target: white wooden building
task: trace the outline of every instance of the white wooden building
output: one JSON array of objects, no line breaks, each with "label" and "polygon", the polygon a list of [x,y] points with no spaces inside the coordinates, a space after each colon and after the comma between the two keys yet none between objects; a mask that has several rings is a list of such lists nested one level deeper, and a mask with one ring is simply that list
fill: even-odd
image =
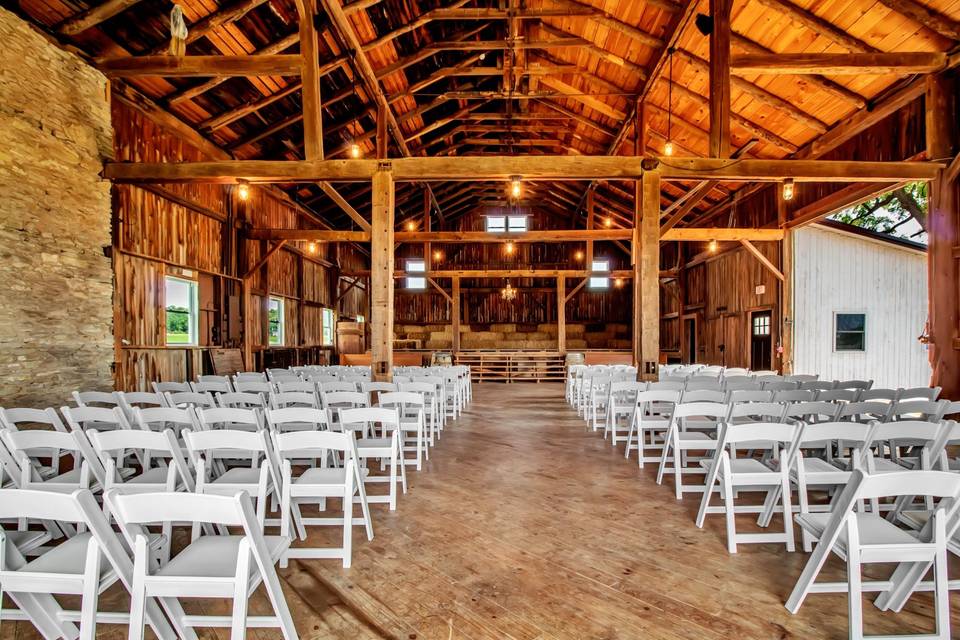
[{"label": "white wooden building", "polygon": [[926,248],[921,244],[832,222],[800,228],[793,234],[794,268],[794,359],[793,370],[798,373],[817,372],[824,379],[874,379],[877,387],[908,387],[929,385],[931,373],[926,346],[917,339],[924,331],[928,313],[928,278]]}]

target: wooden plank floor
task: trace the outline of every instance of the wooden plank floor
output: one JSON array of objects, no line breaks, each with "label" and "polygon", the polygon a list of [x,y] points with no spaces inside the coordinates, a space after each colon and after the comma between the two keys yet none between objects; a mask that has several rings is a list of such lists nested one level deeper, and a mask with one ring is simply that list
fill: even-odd
[{"label": "wooden plank floor", "polygon": [[[585,431],[584,424],[564,403],[560,384],[484,384],[475,386],[475,399],[468,412],[445,432],[423,472],[410,471],[410,490],[393,514],[383,505],[373,505],[375,540],[367,542],[361,528],[355,528],[353,568],[344,571],[337,561],[294,561],[280,574],[301,638],[479,639],[595,639],[846,638],[846,598],[842,595],[812,595],[795,617],[782,607],[807,557],[802,553],[788,554],[782,545],[746,545],[733,557],[726,552],[722,516],[710,516],[703,531],[694,526],[697,497],[676,502],[671,487],[656,485],[653,467],[641,471],[596,433]],[[865,598],[867,633],[915,633],[932,631],[931,597],[920,594],[899,614],[881,614]],[[0,627],[1,637],[34,638],[36,632],[23,623]],[[336,543],[339,529],[313,528],[310,544]],[[226,613],[226,601],[188,607],[189,611]],[[110,590],[104,608],[123,608],[125,597]],[[98,636],[124,638],[126,628],[101,626]],[[260,591],[251,606],[251,614],[267,612]],[[832,577],[843,576],[843,563],[835,562],[828,567]],[[953,596],[954,625],[960,624],[959,596]],[[277,633],[257,629],[250,638],[277,638]],[[205,638],[229,638],[225,630],[203,632]],[[743,516],[744,531],[751,526],[750,517]],[[953,565],[951,576],[960,577],[960,567]]]}]

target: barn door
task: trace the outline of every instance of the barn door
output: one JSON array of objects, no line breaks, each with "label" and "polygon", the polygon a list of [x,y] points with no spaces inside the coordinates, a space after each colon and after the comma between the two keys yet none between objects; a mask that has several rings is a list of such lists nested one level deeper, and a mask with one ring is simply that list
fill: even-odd
[{"label": "barn door", "polygon": [[772,312],[768,310],[753,312],[751,318],[751,353],[750,368],[755,371],[772,369],[772,341],[771,324]]}]

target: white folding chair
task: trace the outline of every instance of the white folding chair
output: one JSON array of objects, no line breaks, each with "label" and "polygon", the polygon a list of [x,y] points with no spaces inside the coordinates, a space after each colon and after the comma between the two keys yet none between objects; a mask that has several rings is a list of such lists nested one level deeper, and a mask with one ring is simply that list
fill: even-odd
[{"label": "white folding chair", "polygon": [[229,380],[224,375],[223,379],[194,382],[190,384],[190,391],[197,393],[228,393],[234,391],[233,387]]},{"label": "white folding chair", "polygon": [[[700,462],[709,469],[696,523],[702,529],[707,513],[721,513],[725,515],[728,553],[736,553],[738,544],[782,542],[791,553],[795,550],[790,483],[790,470],[798,434],[803,426],[781,422],[739,423],[726,422],[721,428],[720,439],[713,460]],[[758,523],[762,525],[764,512],[775,507],[778,496],[781,503],[784,522],[784,533],[737,533],[735,515],[741,513],[759,513]],[[766,498],[763,506],[736,506],[735,493],[765,491]],[[752,451],[766,450],[772,453],[761,460],[751,456],[737,456],[738,447]],[[723,501],[723,507],[710,507],[710,501],[716,484]]]},{"label": "white folding chair", "polygon": [[71,429],[78,429],[84,431],[90,429],[95,429],[99,431],[112,430],[127,430],[131,428],[131,424],[120,407],[105,408],[101,407],[65,407],[61,407],[61,413]]},{"label": "white folding chair", "polygon": [[268,395],[275,390],[274,384],[266,381],[238,380],[233,385],[236,392],[247,393],[252,393]]},{"label": "white folding chair", "polygon": [[[624,457],[629,458],[631,450],[636,449],[638,453],[638,467],[643,468],[645,462],[659,462],[660,455],[646,457],[646,449],[660,450],[665,447],[665,437],[671,423],[671,418],[674,407],[679,402],[681,390],[658,390],[638,391],[635,398],[635,406],[627,436]],[[633,443],[636,436],[636,444]]]},{"label": "white folding chair", "polygon": [[609,434],[612,446],[617,446],[620,441],[627,441],[630,435],[620,436],[621,419],[625,421],[628,433],[631,427],[631,422],[637,406],[636,400],[637,394],[647,390],[647,382],[614,380],[609,386],[606,404],[606,418],[604,432],[604,440]]},{"label": "white folding chair", "polygon": [[[369,540],[373,539],[372,522],[363,482],[363,476],[352,432],[341,433],[328,431],[296,431],[284,433],[273,430],[271,434],[275,450],[281,462],[281,535],[290,536],[292,517],[296,522],[300,540],[306,540],[305,525],[343,526],[342,546],[337,548],[289,548],[281,559],[281,566],[285,566],[290,558],[341,558],[344,568],[350,568],[352,556],[352,529],[355,524],[364,526]],[[321,511],[326,509],[326,498],[342,498],[342,516],[338,518],[328,517],[303,517],[300,511],[300,504],[317,503]],[[309,467],[295,477],[293,469],[294,458],[313,458],[322,460],[322,467]],[[327,467],[326,460],[332,453],[343,457],[340,467]],[[354,494],[359,496],[362,518],[353,518]],[[268,420],[273,421],[268,412]]]},{"label": "white folding chair", "polygon": [[200,408],[196,409],[197,419],[203,430],[225,429],[245,431],[259,431],[265,429],[265,423],[262,412],[258,409],[231,407],[223,407],[215,409],[208,409]]},{"label": "white folding chair", "polygon": [[[231,629],[231,640],[244,640],[248,627],[272,627],[280,629],[285,640],[297,640],[298,636],[275,570],[275,563],[290,548],[289,536],[263,536],[248,497],[243,491],[231,496],[172,493],[152,493],[132,495],[111,491],[104,497],[134,552],[129,635],[130,640],[143,639],[144,605],[150,598],[158,598],[168,616],[178,628],[187,629],[192,636],[194,627],[226,627]],[[218,528],[237,527],[243,532],[238,535],[201,535],[202,530],[210,528],[194,526],[190,543],[174,557],[159,567],[152,561],[145,526],[152,524],[167,526],[175,520],[212,525]],[[233,607],[230,616],[190,615],[185,613],[179,601],[179,597],[200,598],[231,598]],[[248,600],[261,583],[264,587],[274,615],[264,616],[249,616]]]},{"label": "white folding chair", "polygon": [[186,392],[193,391],[189,382],[152,382],[151,385],[155,393],[161,394],[169,392]]},{"label": "white folding chair", "polygon": [[90,391],[85,392],[73,391],[72,397],[77,407],[104,407],[108,408],[116,406],[119,406],[119,401],[114,392]]},{"label": "white folding chair", "polygon": [[128,420],[132,420],[134,408],[160,407],[168,406],[165,394],[152,392],[127,392],[117,391],[116,395],[119,401],[119,405],[123,410]]},{"label": "white folding chair", "polygon": [[[799,514],[796,523],[818,541],[785,606],[794,615],[810,593],[848,593],[849,638],[863,640],[862,595],[864,591],[882,591],[877,603],[880,608],[888,606],[890,600],[904,600],[918,588],[934,591],[935,634],[922,636],[883,636],[887,638],[900,637],[950,639],[949,583],[947,573],[947,541],[957,525],[957,511],[960,506],[960,474],[936,471],[907,471],[870,476],[860,469],[854,470],[832,513]],[[884,497],[919,495],[940,499],[935,512],[921,534],[901,529],[875,512],[866,512],[857,505]],[[847,579],[843,582],[815,582],[831,551],[847,562]],[[862,564],[893,563],[898,564],[890,579],[864,582],[861,573]],[[932,584],[921,585],[920,580],[932,565],[934,578]]]},{"label": "white folding chair", "polygon": [[439,437],[439,429],[443,419],[442,412],[440,408],[440,394],[435,384],[426,382],[398,382],[399,392],[409,392],[421,394],[425,400],[424,408],[425,418],[429,419],[429,445],[434,446],[436,441]]},{"label": "white folding chair", "polygon": [[[399,410],[395,408],[343,408],[339,413],[341,430],[359,432],[363,435],[355,443],[362,469],[367,472],[366,461],[372,458],[389,467],[388,476],[375,476],[369,473],[362,475],[365,483],[389,483],[388,495],[367,495],[368,503],[387,503],[391,511],[396,510],[397,498],[397,483],[400,482],[404,495],[407,491],[406,466],[403,462],[405,455]],[[376,437],[378,424],[380,437]]]},{"label": "white folding chair", "polygon": [[426,440],[424,406],[426,401],[422,394],[411,392],[389,392],[379,391],[378,407],[395,409],[399,412],[401,436],[405,444],[410,440],[404,437],[408,433],[412,433],[416,450],[415,459],[402,459],[403,463],[409,465],[415,465],[417,470],[422,470],[422,460],[424,453],[429,460],[429,450]]},{"label": "white folding chair", "polygon": [[252,392],[233,392],[231,393],[221,393],[216,396],[216,402],[222,408],[239,408],[248,409],[257,408],[264,409],[268,407],[266,397],[262,393]]},{"label": "white folding chair", "polygon": [[[87,489],[91,487],[91,472],[74,437],[69,433],[57,431],[37,430],[16,431],[4,429],[0,433],[4,445],[20,466],[20,475],[16,486],[22,489],[70,493],[79,489]],[[72,468],[67,471],[60,471],[58,466],[56,475],[44,477],[37,472],[42,466],[41,458],[51,457],[55,464],[59,464],[62,452],[68,452],[73,458]]]},{"label": "white folding chair", "polygon": [[192,407],[200,407],[215,408],[217,404],[211,392],[208,391],[204,392],[167,392],[165,395],[168,407],[182,409]]},{"label": "white folding chair", "polygon": [[[688,451],[713,452],[717,447],[717,440],[704,430],[696,430],[689,428],[688,422],[694,421],[698,429],[704,429],[716,433],[717,427],[728,419],[730,407],[726,403],[710,402],[681,403],[674,408],[661,456],[657,477],[657,484],[661,484],[665,473],[673,472],[676,499],[682,499],[683,492],[696,492],[703,491],[705,487],[698,485],[684,485],[682,477],[684,473],[706,473],[702,466],[688,467]],[[672,468],[666,467],[672,450]]]},{"label": "white folding chair", "polygon": [[[45,638],[95,639],[97,624],[128,624],[130,616],[123,612],[102,612],[98,611],[99,595],[120,579],[128,591],[132,586],[132,563],[120,540],[108,524],[89,490],[77,490],[64,494],[22,489],[0,490],[0,518],[35,519],[58,522],[66,529],[86,529],[32,560],[27,560],[11,542],[11,534],[0,530],[0,588],[20,609],[0,611],[0,618],[8,620],[29,620]],[[151,600],[143,603],[143,614],[158,638],[173,640],[179,635],[172,629],[155,602]],[[75,595],[82,597],[80,611],[63,610],[52,594]]]}]

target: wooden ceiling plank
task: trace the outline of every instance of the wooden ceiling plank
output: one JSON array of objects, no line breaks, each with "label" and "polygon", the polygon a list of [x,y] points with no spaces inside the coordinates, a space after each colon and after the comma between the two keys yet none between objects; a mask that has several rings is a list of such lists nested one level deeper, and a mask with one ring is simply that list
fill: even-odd
[{"label": "wooden ceiling plank", "polygon": [[[435,12],[442,9],[435,9],[422,14],[414,20],[375,39],[362,45],[363,52],[369,52],[391,42],[397,38],[405,34],[416,30],[428,24],[433,21]],[[470,0],[457,0],[451,4],[445,9],[457,9],[463,7]]]},{"label": "wooden ceiling plank", "polygon": [[[184,44],[189,45],[209,35],[217,33],[224,26],[235,23],[254,9],[264,4],[270,0],[241,0],[230,5],[213,12],[207,15],[193,24],[188,25],[188,33]],[[164,43],[153,48],[147,55],[160,55],[168,50],[168,44]]]},{"label": "wooden ceiling plank", "polygon": [[70,17],[55,28],[59,33],[70,36],[76,35],[101,23],[137,4],[140,0],[106,0],[106,1]]},{"label": "wooden ceiling plank", "polygon": [[894,11],[912,19],[918,23],[953,41],[960,41],[960,22],[949,17],[922,3],[912,0],[880,0],[881,3]]},{"label": "wooden ceiling plank", "polygon": [[822,18],[807,10],[800,7],[789,0],[757,0],[758,3],[785,15],[795,22],[803,26],[815,34],[826,38],[852,52],[866,53],[879,51],[880,50],[862,41],[839,28],[831,22]]}]

